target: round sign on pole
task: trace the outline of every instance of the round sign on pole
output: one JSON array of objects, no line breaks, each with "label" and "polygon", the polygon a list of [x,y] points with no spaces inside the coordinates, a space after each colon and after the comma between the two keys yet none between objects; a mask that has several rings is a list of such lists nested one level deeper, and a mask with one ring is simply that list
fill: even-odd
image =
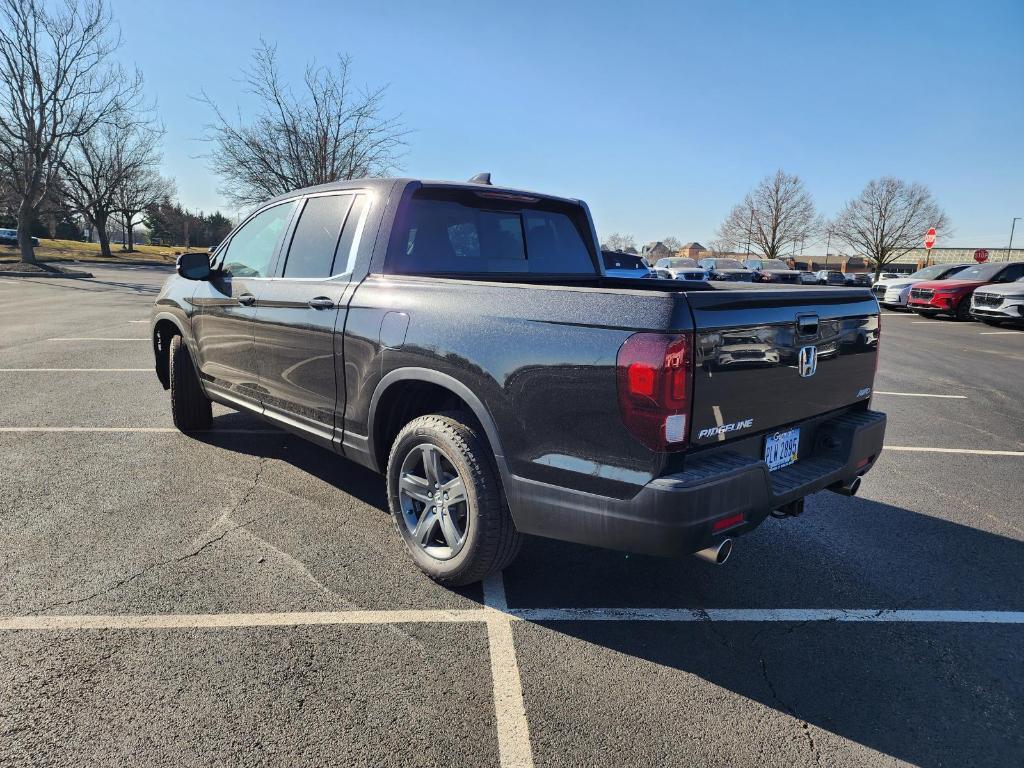
[{"label": "round sign on pole", "polygon": [[982,263],[988,260],[989,253],[987,249],[977,249],[974,253],[974,258],[977,262]]},{"label": "round sign on pole", "polygon": [[925,248],[930,250],[935,244],[936,238],[937,233],[935,227],[929,229],[924,240],[924,244]]}]

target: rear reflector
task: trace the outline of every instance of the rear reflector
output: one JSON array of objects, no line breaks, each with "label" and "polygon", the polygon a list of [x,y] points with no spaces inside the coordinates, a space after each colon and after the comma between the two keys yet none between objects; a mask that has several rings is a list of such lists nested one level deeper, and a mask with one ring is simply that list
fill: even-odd
[{"label": "rear reflector", "polygon": [[714,532],[718,532],[745,522],[743,513],[737,513],[737,514],[715,521],[712,526]]}]

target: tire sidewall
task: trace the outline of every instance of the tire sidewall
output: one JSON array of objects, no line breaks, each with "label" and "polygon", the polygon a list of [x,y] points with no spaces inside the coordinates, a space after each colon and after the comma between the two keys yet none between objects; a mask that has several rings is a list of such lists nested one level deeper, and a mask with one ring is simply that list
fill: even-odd
[{"label": "tire sidewall", "polygon": [[[407,549],[418,566],[433,578],[455,578],[468,567],[478,553],[480,532],[479,518],[482,502],[477,476],[459,448],[442,429],[429,424],[417,424],[415,428],[402,432],[393,447],[389,460],[387,471],[388,500],[394,523]],[[449,560],[438,560],[425,553],[413,539],[406,525],[399,498],[399,480],[402,466],[410,452],[427,443],[438,449],[458,472],[464,483],[468,505],[465,543],[457,555]],[[480,463],[486,472],[486,464]]]}]

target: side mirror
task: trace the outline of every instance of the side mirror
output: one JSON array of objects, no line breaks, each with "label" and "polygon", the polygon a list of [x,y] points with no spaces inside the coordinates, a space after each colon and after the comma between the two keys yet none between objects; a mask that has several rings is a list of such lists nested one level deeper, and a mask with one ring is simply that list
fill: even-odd
[{"label": "side mirror", "polygon": [[209,279],[211,272],[209,254],[201,252],[182,253],[176,260],[176,271],[179,276],[189,280],[205,280]]}]

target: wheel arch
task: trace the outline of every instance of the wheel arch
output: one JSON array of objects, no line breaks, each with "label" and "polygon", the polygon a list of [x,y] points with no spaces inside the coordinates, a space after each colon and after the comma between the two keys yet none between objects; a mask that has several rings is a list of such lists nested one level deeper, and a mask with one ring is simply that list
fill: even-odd
[{"label": "wheel arch", "polygon": [[152,325],[152,345],[154,356],[156,374],[164,389],[168,390],[170,386],[169,360],[170,339],[175,335],[181,335],[187,343],[187,338],[181,326],[179,319],[170,313],[160,313],[154,317]]},{"label": "wheel arch", "polygon": [[[461,405],[471,413],[482,429],[503,481],[508,480],[507,467],[496,425],[489,411],[479,398],[468,386],[451,376],[431,369],[407,367],[394,370],[385,375],[377,385],[371,398],[368,417],[368,447],[371,460],[375,461],[377,471],[385,471],[390,447],[389,434],[392,438],[412,418]],[[409,395],[413,402],[402,402],[402,395]]]}]

